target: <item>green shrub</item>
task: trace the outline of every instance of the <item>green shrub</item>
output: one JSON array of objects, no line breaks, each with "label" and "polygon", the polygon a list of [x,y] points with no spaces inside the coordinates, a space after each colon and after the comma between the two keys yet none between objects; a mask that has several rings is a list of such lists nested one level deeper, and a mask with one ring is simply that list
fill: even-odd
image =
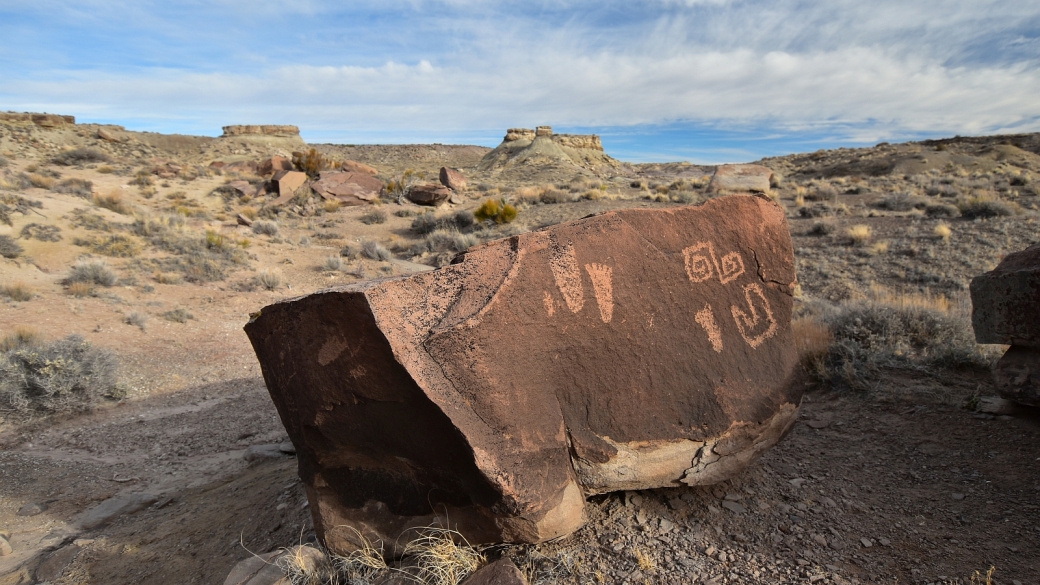
[{"label": "green shrub", "polygon": [[118,363],[114,355],[106,350],[94,347],[80,336],[73,335],[47,345],[34,338],[5,341],[5,349],[0,355],[0,409],[22,418],[30,418],[35,415],[74,412],[88,410],[102,401],[123,398],[126,393],[117,380]]},{"label": "green shrub", "polygon": [[19,257],[24,250],[15,240],[15,239],[7,235],[0,235],[0,256],[11,259]]},{"label": "green shrub", "polygon": [[505,223],[509,223],[515,220],[517,216],[517,211],[515,207],[502,201],[492,199],[488,199],[473,213],[475,219],[482,222],[487,221],[493,221],[500,224]]},{"label": "green shrub", "polygon": [[80,165],[104,162],[108,162],[112,159],[101,150],[95,148],[83,147],[61,153],[55,156],[51,160],[52,163],[65,166]]}]

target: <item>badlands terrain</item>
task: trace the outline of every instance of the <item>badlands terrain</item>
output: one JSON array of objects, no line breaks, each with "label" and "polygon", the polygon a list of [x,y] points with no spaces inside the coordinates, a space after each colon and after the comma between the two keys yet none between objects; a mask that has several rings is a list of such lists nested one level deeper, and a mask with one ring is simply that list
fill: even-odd
[{"label": "badlands terrain", "polygon": [[[315,539],[292,453],[242,328],[250,314],[277,300],[355,281],[432,269],[478,243],[624,207],[662,208],[703,203],[713,168],[685,163],[633,164],[618,162],[577,137],[564,149],[543,152],[444,145],[307,145],[289,128],[269,133],[241,130],[216,138],[141,133],[63,119],[0,115],[0,325],[4,356],[0,420],[0,529],[11,548],[0,559],[0,583],[221,583],[238,561]],[[799,422],[782,442],[736,479],[712,487],[615,493],[592,498],[587,526],[563,540],[539,545],[483,550],[487,558],[512,557],[531,583],[982,583],[1040,583],[1040,415],[1028,407],[993,409],[990,365],[1004,348],[971,341],[967,284],[1010,253],[1040,242],[1040,134],[950,139],[790,155],[757,161],[775,173],[769,194],[787,209],[800,286],[796,306],[807,389]],[[314,148],[313,160],[371,165],[388,189],[367,205],[345,206],[302,187],[277,206],[278,193],[244,193],[227,186],[235,180],[261,186],[255,163]],[[83,351],[104,363],[94,401],[33,408],[10,400],[15,353]],[[440,167],[459,168],[468,183],[437,207],[415,205],[403,195],[414,184],[437,183]],[[921,338],[908,331],[879,339],[869,320],[883,309],[938,325]],[[490,199],[517,210],[513,221],[473,217]]]}]

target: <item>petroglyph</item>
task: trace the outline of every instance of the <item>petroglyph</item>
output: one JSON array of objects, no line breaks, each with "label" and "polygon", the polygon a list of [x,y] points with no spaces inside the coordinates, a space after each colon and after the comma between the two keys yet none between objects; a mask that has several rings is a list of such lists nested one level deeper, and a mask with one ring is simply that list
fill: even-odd
[{"label": "petroglyph", "polygon": [[568,308],[574,313],[580,312],[585,302],[580,270],[572,244],[561,245],[553,238],[550,244],[549,261],[555,282],[563,297]]},{"label": "petroglyph", "polygon": [[543,300],[548,316],[551,317],[555,314],[555,305],[552,294],[545,290]]},{"label": "petroglyph", "polygon": [[[757,348],[766,340],[776,334],[777,324],[769,304],[760,285],[753,283],[744,286],[744,293],[749,309],[749,313],[745,313],[742,309],[734,305],[731,309],[734,320],[744,340],[753,348]],[[768,325],[764,331],[756,335],[755,331],[764,320]]]},{"label": "petroglyph", "polygon": [[612,320],[613,304],[612,267],[601,264],[588,264],[584,266],[588,273],[593,285],[593,291],[600,311],[601,317],[604,323],[608,323]]},{"label": "petroglyph", "polygon": [[727,284],[743,274],[745,269],[742,257],[739,253],[734,251],[727,254],[723,257],[719,269],[720,280],[722,284]]},{"label": "petroglyph", "polygon": [[713,244],[709,242],[699,242],[683,250],[684,259],[687,273],[691,281],[695,283],[704,282],[717,273],[721,283],[726,284],[732,281],[744,273],[745,269],[742,257],[738,252],[734,251],[724,255],[720,263],[717,257]]},{"label": "petroglyph", "polygon": [[705,331],[714,351],[721,354],[723,348],[723,343],[721,335],[721,331],[714,317],[714,313],[710,305],[705,304],[704,308],[697,312],[695,316],[696,321]]}]

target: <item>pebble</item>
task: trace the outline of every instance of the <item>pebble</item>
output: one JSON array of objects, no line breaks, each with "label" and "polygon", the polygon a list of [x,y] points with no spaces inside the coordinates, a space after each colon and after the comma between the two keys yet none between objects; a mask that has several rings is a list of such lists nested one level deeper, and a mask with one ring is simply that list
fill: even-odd
[{"label": "pebble", "polygon": [[743,498],[742,497],[741,495],[736,493],[730,492],[725,495],[724,500],[729,501],[739,501]]},{"label": "pebble", "polygon": [[[891,545],[891,541],[888,539],[884,537],[880,537],[879,536],[878,541],[882,546],[886,546],[886,547]],[[951,541],[954,542],[956,541]]]},{"label": "pebble", "polygon": [[812,538],[818,544],[823,547],[825,547],[828,545],[827,540],[824,536],[818,534],[814,534]]},{"label": "pebble", "polygon": [[721,503],[722,507],[729,510],[735,514],[742,515],[747,512],[746,508],[738,502],[726,500]]},{"label": "pebble", "polygon": [[668,532],[674,529],[676,525],[672,522],[666,519],[662,518],[660,521],[660,530],[663,532]]},{"label": "pebble", "polygon": [[958,501],[960,500],[964,500],[965,496],[963,493],[951,493],[951,498]]},{"label": "pebble", "polygon": [[30,503],[21,507],[17,512],[17,516],[34,516],[44,512],[47,508],[46,504],[34,503]]},{"label": "pebble", "polygon": [[801,487],[806,481],[806,479],[802,478],[795,478],[788,481],[789,484],[795,487]]},{"label": "pebble", "polygon": [[862,538],[861,537],[860,542],[864,548],[871,548],[873,545],[873,543],[870,539],[866,538]]}]

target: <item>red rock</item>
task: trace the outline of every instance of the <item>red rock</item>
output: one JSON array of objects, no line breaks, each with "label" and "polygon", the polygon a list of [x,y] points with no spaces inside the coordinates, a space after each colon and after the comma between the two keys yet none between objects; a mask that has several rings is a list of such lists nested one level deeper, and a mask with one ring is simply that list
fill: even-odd
[{"label": "red rock", "polygon": [[258,187],[255,186],[246,181],[237,180],[239,181],[232,181],[226,184],[227,187],[235,191],[239,197],[246,196],[254,196],[258,194]]},{"label": "red rock", "polygon": [[221,161],[217,160],[219,161],[212,161],[209,165],[209,167],[214,168],[222,169],[226,166],[227,166],[225,162]]},{"label": "red rock", "polygon": [[307,176],[304,172],[281,170],[274,175],[274,181],[276,185],[280,200],[287,197],[291,198],[297,189],[307,181]]},{"label": "red rock", "polygon": [[226,170],[240,172],[248,172],[254,174],[260,174],[258,171],[258,163],[254,161],[239,161],[227,164]]},{"label": "red rock", "polygon": [[421,205],[435,206],[445,202],[452,194],[452,190],[442,185],[436,184],[424,184],[422,185],[415,185],[410,188],[407,193],[407,198],[414,203]]},{"label": "red rock", "polygon": [[770,189],[770,183],[773,178],[773,173],[769,168],[759,165],[720,165],[716,170],[707,188],[708,192],[717,193],[727,192],[732,193],[746,193],[751,192],[768,193]]},{"label": "red rock", "polygon": [[374,176],[378,174],[377,168],[358,162],[350,160],[346,160],[341,163],[341,168],[345,171],[358,173],[362,173]]},{"label": "red rock", "polygon": [[782,208],[763,197],[737,196],[714,199],[698,207],[614,211],[476,246],[437,271],[356,283],[265,306],[245,328],[260,362],[267,387],[295,447],[318,535],[331,551],[340,554],[357,546],[351,526],[373,541],[393,542],[412,527],[438,525],[458,529],[471,543],[543,541],[568,534],[582,525],[585,496],[604,492],[715,483],[732,477],[779,440],[796,418],[802,385],[792,383],[798,361],[789,326],[795,277],[791,240]]},{"label": "red rock", "polygon": [[999,394],[1004,398],[1022,404],[1040,407],[1040,350],[1024,346],[1012,345],[997,363],[994,372],[995,381]]},{"label": "red rock", "polygon": [[453,190],[462,190],[466,188],[467,181],[461,171],[446,167],[442,167],[439,173],[439,177],[441,184]]},{"label": "red rock", "polygon": [[1023,250],[1007,255],[994,270],[974,278],[969,286],[972,302],[972,323],[978,343],[1016,345],[1040,349],[1040,243]]},{"label": "red rock", "polygon": [[292,162],[287,158],[280,156],[273,156],[271,158],[261,162],[257,167],[256,171],[258,175],[264,176],[281,171],[290,171],[294,169]]},{"label": "red rock", "polygon": [[355,172],[323,171],[320,175],[320,179],[311,185],[311,188],[325,199],[336,199],[347,205],[359,205],[366,204],[378,198],[379,194],[384,186],[382,182],[368,174]]},{"label": "red rock", "polygon": [[463,582],[462,585],[528,585],[528,582],[510,558],[502,558],[481,568]]}]

